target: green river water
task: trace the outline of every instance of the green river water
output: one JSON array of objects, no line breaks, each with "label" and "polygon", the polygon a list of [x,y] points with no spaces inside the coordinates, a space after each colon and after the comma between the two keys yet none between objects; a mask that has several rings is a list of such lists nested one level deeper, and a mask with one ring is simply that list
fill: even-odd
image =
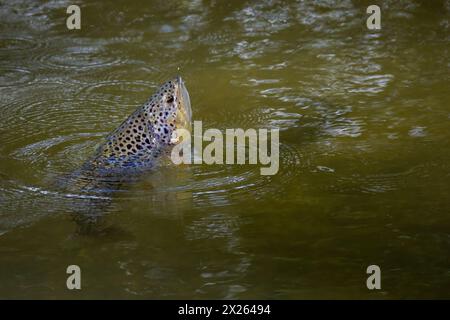
[{"label": "green river water", "polygon": [[[72,1],[0,1],[0,298],[24,298],[231,299],[450,298],[450,85],[450,1],[381,1],[381,30],[368,30],[366,25],[368,1],[75,1],[81,7],[81,30],[66,29],[66,9]],[[146,175],[130,187],[103,198],[66,192],[54,182],[77,169],[93,153],[98,143],[155,91],[159,84],[180,73],[190,93],[194,120],[203,120],[203,128],[280,128],[280,167],[276,176],[260,176],[260,165],[168,165]],[[66,268],[74,263],[82,269],[82,290],[66,289]],[[368,290],[366,267],[377,264],[381,270],[381,290]]]}]

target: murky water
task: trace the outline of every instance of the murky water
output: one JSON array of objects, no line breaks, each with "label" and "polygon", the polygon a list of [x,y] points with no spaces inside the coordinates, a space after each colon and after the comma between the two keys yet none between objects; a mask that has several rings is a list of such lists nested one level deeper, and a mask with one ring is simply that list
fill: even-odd
[{"label": "murky water", "polygon": [[[450,7],[449,1],[383,1],[381,31],[368,31],[366,25],[368,1],[286,1],[162,1],[79,2],[82,12],[82,30],[68,31],[65,22],[68,2],[0,1],[0,298],[216,298],[450,298],[450,145],[449,73]],[[121,192],[105,198],[64,192],[55,181],[78,168],[92,154],[101,139],[150,96],[158,85],[177,73],[182,75],[190,92],[194,119],[203,121],[204,128],[280,128],[280,170],[276,176],[261,176],[258,165],[198,165],[161,168]],[[74,263],[82,268],[82,291],[66,290],[66,267]],[[373,264],[381,266],[382,290],[369,291],[366,286],[366,267]]]}]

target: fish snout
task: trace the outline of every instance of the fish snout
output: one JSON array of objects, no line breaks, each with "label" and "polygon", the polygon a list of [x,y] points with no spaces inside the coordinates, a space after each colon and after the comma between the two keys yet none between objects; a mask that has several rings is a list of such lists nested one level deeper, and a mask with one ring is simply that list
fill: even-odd
[{"label": "fish snout", "polygon": [[179,104],[178,117],[181,125],[187,129],[191,129],[192,113],[191,104],[189,94],[184,82],[180,76],[176,76],[176,81],[178,88],[177,92],[178,94],[178,101],[181,103]]}]

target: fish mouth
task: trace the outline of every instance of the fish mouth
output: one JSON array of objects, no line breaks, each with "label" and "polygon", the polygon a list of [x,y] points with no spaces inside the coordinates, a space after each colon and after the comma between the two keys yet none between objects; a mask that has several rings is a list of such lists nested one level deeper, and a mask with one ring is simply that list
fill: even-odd
[{"label": "fish mouth", "polygon": [[181,76],[177,76],[176,78],[176,82],[178,85],[178,96],[180,103],[179,117],[184,127],[190,129],[191,127],[192,116],[192,112],[189,94],[183,80],[182,80]]}]

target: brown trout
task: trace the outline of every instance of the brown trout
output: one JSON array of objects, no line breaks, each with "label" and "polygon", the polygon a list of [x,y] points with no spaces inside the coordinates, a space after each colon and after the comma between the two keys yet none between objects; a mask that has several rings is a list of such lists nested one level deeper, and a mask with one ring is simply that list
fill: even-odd
[{"label": "brown trout", "polygon": [[190,130],[192,114],[189,95],[182,78],[178,76],[161,85],[155,94],[151,96],[147,102],[135,111],[116,129],[110,133],[98,148],[93,157],[86,162],[73,176],[68,186],[71,191],[109,191],[111,184],[116,184],[126,180],[131,176],[137,176],[144,171],[154,167],[158,161],[169,155],[173,146],[180,142],[175,130],[181,128]]}]

